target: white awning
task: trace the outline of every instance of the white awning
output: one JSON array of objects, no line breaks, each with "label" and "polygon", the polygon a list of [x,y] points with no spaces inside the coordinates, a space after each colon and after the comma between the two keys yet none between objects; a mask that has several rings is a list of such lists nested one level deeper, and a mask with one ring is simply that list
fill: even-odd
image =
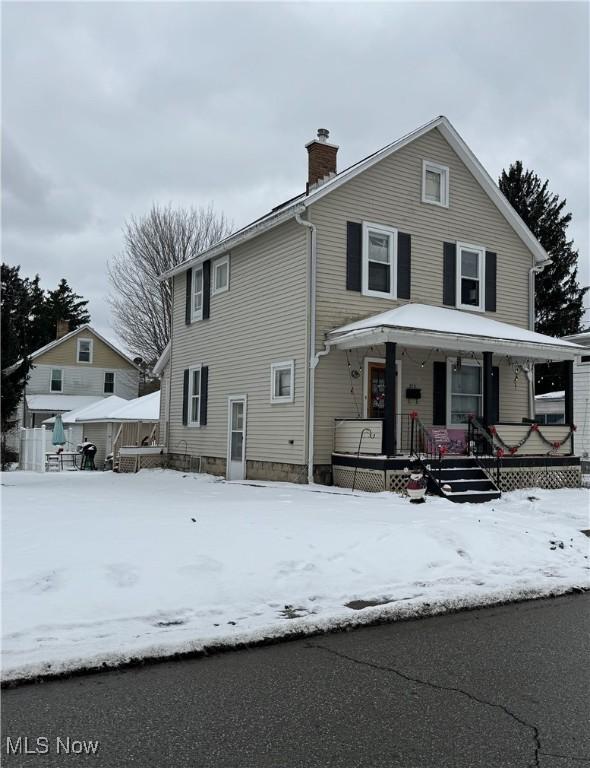
[{"label": "white awning", "polygon": [[102,409],[101,413],[93,412],[89,409],[79,416],[75,421],[84,423],[101,422],[121,423],[126,422],[139,422],[146,423],[159,421],[160,413],[160,392],[159,391],[122,403],[118,403],[113,405],[109,408]]},{"label": "white awning", "polygon": [[584,348],[566,340],[548,336],[492,319],[487,316],[468,312],[420,304],[408,304],[332,330],[328,335],[327,344],[335,348],[348,349],[395,342],[411,347],[438,348],[442,350],[481,352],[486,351],[539,361],[573,360]]}]

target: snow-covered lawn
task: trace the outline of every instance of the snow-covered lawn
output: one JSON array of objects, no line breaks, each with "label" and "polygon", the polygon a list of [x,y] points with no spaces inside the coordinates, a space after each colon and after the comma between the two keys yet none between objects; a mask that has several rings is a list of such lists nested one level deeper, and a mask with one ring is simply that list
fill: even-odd
[{"label": "snow-covered lawn", "polygon": [[[346,491],[281,484],[244,485],[227,483],[210,477],[155,470],[132,475],[105,473],[7,473],[3,475],[3,673],[7,679],[181,651],[375,619],[378,615],[401,616],[530,595],[562,592],[574,586],[589,587],[589,539],[579,530],[589,528],[589,490],[517,491],[485,505],[457,505],[436,497],[419,506],[393,494],[352,494]],[[354,600],[378,601],[380,605],[357,610],[345,605]]]}]

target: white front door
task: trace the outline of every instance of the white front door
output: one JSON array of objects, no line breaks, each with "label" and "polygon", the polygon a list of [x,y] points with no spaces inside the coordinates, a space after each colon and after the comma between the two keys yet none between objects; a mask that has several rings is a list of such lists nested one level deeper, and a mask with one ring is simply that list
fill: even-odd
[{"label": "white front door", "polygon": [[245,452],[246,442],[246,396],[228,397],[228,444],[227,467],[227,480],[244,480],[246,474],[245,470],[246,464]]}]

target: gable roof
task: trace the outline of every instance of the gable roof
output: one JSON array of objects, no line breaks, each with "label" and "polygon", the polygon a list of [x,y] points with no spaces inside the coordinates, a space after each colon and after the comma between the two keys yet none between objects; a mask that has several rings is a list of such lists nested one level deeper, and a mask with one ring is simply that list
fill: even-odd
[{"label": "gable roof", "polygon": [[[84,324],[60,338],[52,341],[30,354],[29,357],[32,361],[44,354],[60,345],[83,331],[90,332],[133,367],[139,370],[139,366],[129,357],[95,330],[90,324]],[[10,372],[22,363],[22,360],[18,360],[5,371]]]},{"label": "gable roof", "polygon": [[252,239],[305,211],[308,207],[353,178],[434,129],[438,129],[449,144],[473,175],[486,194],[523,242],[533,253],[538,264],[548,260],[549,256],[519,215],[505,197],[483,166],[446,117],[441,115],[340,172],[325,182],[275,208],[269,213],[258,219],[202,252],[160,275],[159,279],[163,280],[185,271],[189,265],[196,264],[224,253],[233,247]]}]

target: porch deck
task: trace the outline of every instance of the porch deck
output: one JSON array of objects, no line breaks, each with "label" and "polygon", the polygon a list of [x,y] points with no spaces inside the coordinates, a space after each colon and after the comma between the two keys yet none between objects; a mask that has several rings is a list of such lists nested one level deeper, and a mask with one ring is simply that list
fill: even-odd
[{"label": "porch deck", "polygon": [[404,492],[407,482],[407,471],[414,463],[441,475],[453,466],[460,466],[462,460],[469,460],[483,470],[504,491],[530,487],[554,488],[579,486],[581,482],[580,458],[574,455],[574,428],[569,425],[497,424],[485,428],[476,420],[464,430],[448,430],[450,441],[445,450],[437,441],[435,434],[439,427],[424,427],[415,414],[399,414],[396,418],[396,450],[394,455],[386,455],[383,445],[383,419],[340,419],[335,422],[332,467],[334,484],[343,487],[354,487],[360,490]]}]

